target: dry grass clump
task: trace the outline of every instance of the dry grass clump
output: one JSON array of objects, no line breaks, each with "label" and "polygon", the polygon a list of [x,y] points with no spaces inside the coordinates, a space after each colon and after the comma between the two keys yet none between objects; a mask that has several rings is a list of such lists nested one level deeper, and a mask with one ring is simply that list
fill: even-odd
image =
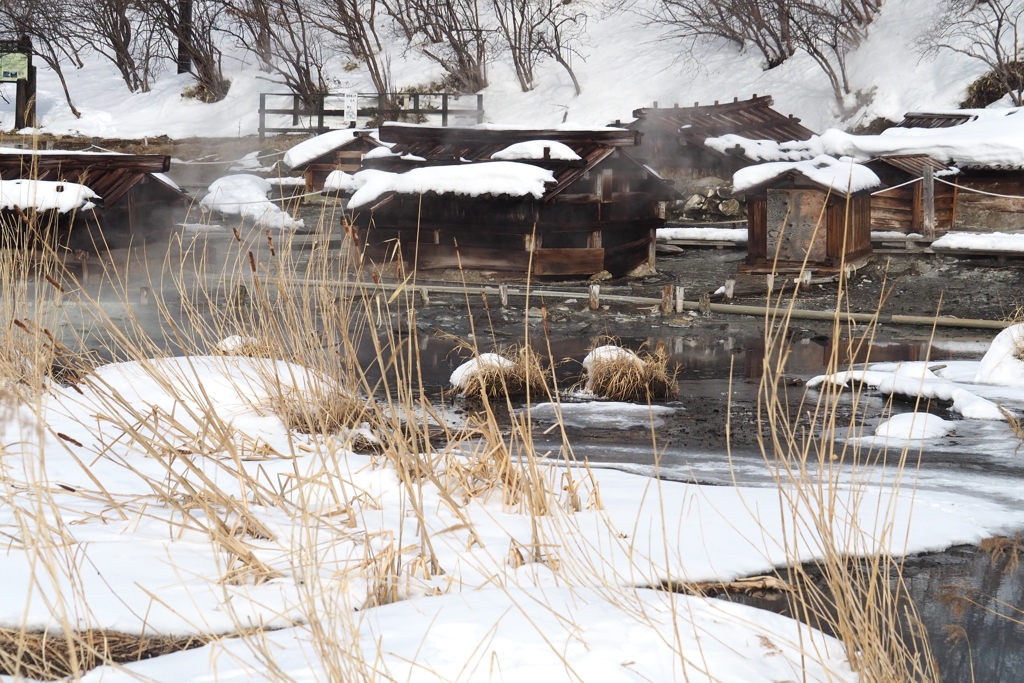
[{"label": "dry grass clump", "polygon": [[989,555],[994,565],[1006,559],[1006,565],[1004,571],[1011,572],[1019,565],[1020,555],[1024,550],[1024,541],[1019,533],[1014,538],[998,536],[982,540],[978,546],[979,550]]},{"label": "dry grass clump", "polygon": [[668,352],[661,346],[653,353],[642,352],[638,354],[618,346],[608,345],[596,347],[584,364],[586,379],[586,388],[597,395],[611,400],[648,402],[673,398],[677,395],[676,371],[668,368]]},{"label": "dry grass clump", "polygon": [[476,362],[475,368],[467,372],[460,387],[460,394],[468,398],[478,398],[485,396],[489,399],[536,397],[546,396],[549,392],[547,380],[551,369],[544,369],[540,355],[528,346],[514,346],[499,354],[481,354],[468,362]]},{"label": "dry grass clump", "polygon": [[139,661],[180,651],[197,648],[211,641],[209,636],[166,637],[162,636],[139,636],[115,632],[91,630],[67,634],[62,633],[28,632],[0,628],[0,675],[22,677],[39,680],[56,680],[71,676],[107,663],[125,663]]},{"label": "dry grass clump", "polygon": [[341,391],[322,390],[313,392],[285,392],[271,398],[271,409],[282,421],[288,429],[311,435],[333,435],[359,428],[365,423],[373,423],[371,404],[361,399],[346,394]]},{"label": "dry grass clump", "polygon": [[234,335],[221,340],[212,350],[213,355],[232,356],[242,356],[256,358],[271,358],[275,356],[270,344],[255,337]]}]

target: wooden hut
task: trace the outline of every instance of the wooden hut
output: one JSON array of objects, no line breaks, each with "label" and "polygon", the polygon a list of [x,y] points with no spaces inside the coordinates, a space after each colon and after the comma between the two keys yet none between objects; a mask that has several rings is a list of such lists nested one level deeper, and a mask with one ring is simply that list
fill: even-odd
[{"label": "wooden hut", "polygon": [[[21,178],[78,183],[87,186],[101,197],[88,219],[81,215],[74,225],[65,225],[63,229],[71,247],[78,249],[92,249],[94,244],[115,248],[167,237],[173,225],[184,217],[192,199],[163,174],[170,168],[170,156],[47,150],[0,149],[0,177],[7,179]],[[102,235],[90,234],[89,223],[102,229]]]},{"label": "wooden hut", "polygon": [[[925,176],[927,169],[931,169],[933,175],[948,175],[947,179],[953,181],[956,177],[945,164],[939,162],[926,155],[898,155],[881,157],[871,161],[866,164],[879,178],[883,187],[887,189],[876,192],[871,199],[871,225],[874,230],[907,234],[915,233],[920,235],[925,233],[925,184],[919,180]],[[945,232],[953,228],[958,199],[958,186],[933,181],[934,231]]]},{"label": "wooden hut", "polygon": [[[590,130],[544,130],[453,128],[386,124],[379,133],[382,141],[394,144],[392,155],[364,163],[395,174],[392,188],[361,205],[359,192],[353,196],[352,226],[356,240],[370,258],[381,260],[399,244],[403,259],[424,269],[461,267],[559,277],[588,276],[606,270],[617,276],[654,267],[656,229],[664,225],[662,202],[676,198],[675,190],[653,172],[623,152],[636,147],[642,137],[637,131],[606,128]],[[544,175],[547,180],[535,193],[510,193],[498,185],[470,190],[453,187],[423,190],[433,178],[461,176],[469,179],[491,175],[499,168],[486,166],[501,161],[509,172],[526,171],[525,176]]]},{"label": "wooden hut", "polygon": [[732,134],[755,140],[768,140],[779,142],[807,139],[814,134],[791,115],[787,116],[773,109],[773,99],[769,96],[755,96],[750,99],[704,105],[695,102],[693,107],[681,107],[677,104],[670,108],[639,108],[632,113],[635,119],[627,128],[643,133],[642,143],[635,149],[630,151],[631,156],[654,169],[665,178],[697,178],[713,176],[728,179],[738,170],[756,162],[744,157],[741,150],[721,151],[705,144],[706,139]]},{"label": "wooden hut", "polygon": [[324,190],[324,181],[331,172],[338,170],[352,174],[360,169],[362,156],[368,152],[383,146],[376,136],[376,130],[343,129],[326,133],[302,142],[289,149],[283,159],[284,164],[294,171],[302,172],[305,179],[305,192]]},{"label": "wooden hut", "polygon": [[823,157],[808,161],[770,164],[763,168],[753,167],[733,176],[736,189],[745,193],[748,209],[748,255],[740,271],[757,273],[798,272],[805,268],[814,272],[836,272],[846,264],[858,264],[871,255],[871,188],[879,186],[880,180],[866,167]]}]

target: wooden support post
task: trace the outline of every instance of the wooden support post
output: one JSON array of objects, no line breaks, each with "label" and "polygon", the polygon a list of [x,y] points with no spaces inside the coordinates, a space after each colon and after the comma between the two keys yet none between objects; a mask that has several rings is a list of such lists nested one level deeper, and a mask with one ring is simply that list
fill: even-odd
[{"label": "wooden support post", "polygon": [[685,297],[685,287],[676,286],[675,289],[675,312],[679,314],[683,313],[685,309],[684,305]]},{"label": "wooden support post", "polygon": [[75,255],[81,266],[81,280],[82,284],[89,284],[89,269],[88,265],[89,257],[89,253],[84,250],[75,250]]},{"label": "wooden support post", "polygon": [[260,96],[259,125],[259,139],[261,142],[265,140],[266,130],[266,93],[261,93]]},{"label": "wooden support post", "polygon": [[594,311],[598,310],[600,306],[600,284],[591,284],[589,287],[589,308]]},{"label": "wooden support post", "polygon": [[449,95],[446,93],[442,95],[442,127],[448,127],[448,111]]},{"label": "wooden support post", "polygon": [[660,307],[660,310],[663,315],[670,315],[674,310],[674,288],[672,285],[668,285],[663,288]]},{"label": "wooden support post", "polygon": [[300,97],[299,95],[293,95],[292,122],[292,126],[297,126],[299,123]]},{"label": "wooden support post", "polygon": [[422,302],[423,307],[429,307],[430,303],[429,293],[427,287],[421,287],[419,290],[421,296]]},{"label": "wooden support post", "polygon": [[502,308],[506,308],[508,305],[508,285],[503,283],[504,284],[499,284],[499,294],[501,306]]},{"label": "wooden support post", "polygon": [[324,125],[325,107],[325,95],[320,93],[318,100],[318,108],[317,115],[318,113],[317,134],[320,135],[326,132],[326,129]]},{"label": "wooden support post", "polygon": [[927,238],[934,239],[936,226],[935,211],[935,195],[934,172],[931,166],[926,166],[924,170],[923,189],[923,235]]},{"label": "wooden support post", "polygon": [[734,298],[735,286],[736,282],[735,279],[727,279],[725,283],[724,290],[725,299],[730,301]]},{"label": "wooden support post", "polygon": [[478,94],[477,97],[476,110],[477,108],[476,116],[476,120],[477,124],[483,123],[484,117],[483,98],[483,94]]}]

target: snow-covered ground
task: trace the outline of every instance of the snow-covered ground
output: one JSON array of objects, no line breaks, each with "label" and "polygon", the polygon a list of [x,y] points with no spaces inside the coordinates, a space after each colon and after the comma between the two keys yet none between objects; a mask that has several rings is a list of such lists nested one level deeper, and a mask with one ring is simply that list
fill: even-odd
[{"label": "snow-covered ground", "polygon": [[[914,43],[936,18],[937,4],[929,0],[906,0],[884,3],[867,36],[847,60],[851,86],[860,98],[851,97],[847,112],[840,112],[826,78],[810,57],[800,53],[774,69],[764,71],[761,57],[752,50],[742,51],[724,41],[697,48],[695,55],[687,56],[679,43],[661,40],[662,31],[644,18],[654,0],[641,0],[626,11],[611,11],[596,3],[588,5],[587,34],[571,62],[583,89],[578,97],[563,68],[549,59],[538,64],[535,89],[523,94],[508,59],[499,58],[488,67],[489,86],[483,91],[487,121],[549,126],[565,120],[604,125],[617,119],[630,120],[632,109],[657,102],[666,105],[750,97],[753,93],[774,95],[778,110],[801,117],[810,128],[821,131],[832,125],[866,123],[879,116],[897,120],[908,110],[953,108],[963,97],[967,84],[985,70],[981,64],[947,51],[935,60],[923,58]],[[130,94],[113,65],[86,53],[84,69],[67,68],[68,87],[83,116],[76,119],[67,107],[57,77],[40,64],[38,109],[45,132],[131,138],[162,135],[173,137],[253,135],[257,132],[259,92],[285,91],[271,82],[248,58],[229,48],[223,63],[232,88],[224,101],[207,105],[180,95],[193,82],[188,75],[172,75],[168,64],[149,93]],[[432,82],[442,75],[432,63],[397,44],[389,44],[391,76],[397,90]],[[365,69],[348,70],[348,60],[339,55],[327,61],[327,73],[336,90],[372,91]],[[0,107],[0,127],[9,128],[13,122],[13,84],[4,84],[7,97]]]},{"label": "snow-covered ground", "polygon": [[[813,499],[782,495],[776,486],[704,486],[657,480],[620,471],[541,466],[551,510],[536,518],[498,492],[455,498],[432,480],[410,488],[387,460],[346,451],[343,441],[290,432],[273,411],[274,396],[313,391],[327,381],[295,364],[221,355],[102,366],[77,388],[52,386],[38,407],[6,405],[0,531],[10,540],[0,558],[0,626],[100,628],[132,633],[224,634],[258,625],[282,630],[91,674],[89,680],[118,680],[130,674],[175,681],[259,677],[275,666],[297,680],[317,680],[345,657],[376,664],[378,674],[411,680],[485,680],[499,662],[503,680],[587,680],[601,672],[601,680],[665,680],[668,672],[686,669],[690,680],[775,681],[806,675],[807,680],[853,680],[838,643],[781,617],[734,605],[643,590],[662,581],[726,580],[768,571],[790,559],[811,560],[826,552],[810,518],[823,511]],[[881,476],[873,484],[839,478],[831,485],[832,528],[849,552],[936,550],[1024,527],[1024,508],[992,497],[924,487],[894,487]],[[1024,389],[997,384],[1017,366],[999,369],[1019,330],[1008,330],[990,347],[987,360],[932,371],[914,366],[873,366],[871,371],[923,382],[971,383],[975,394],[1019,396]],[[566,419],[587,428],[605,415],[647,424],[665,412],[610,403],[564,404]],[[376,589],[364,570],[379,556],[402,559],[394,588],[398,603],[370,608],[367,601]],[[889,438],[925,436],[890,422]],[[328,629],[338,649],[326,652],[316,629]],[[438,566],[429,568],[427,538]]]}]

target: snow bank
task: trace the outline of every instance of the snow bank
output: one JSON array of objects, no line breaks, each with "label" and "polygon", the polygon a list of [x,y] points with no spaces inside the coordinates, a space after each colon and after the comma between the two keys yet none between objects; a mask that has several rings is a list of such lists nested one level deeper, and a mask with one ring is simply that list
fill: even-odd
[{"label": "snow bank", "polygon": [[342,129],[328,132],[306,140],[295,145],[288,150],[282,159],[283,163],[291,169],[294,169],[305,164],[346,144],[354,139],[357,133],[367,135],[376,142],[380,143],[376,129]]},{"label": "snow bank", "polygon": [[877,135],[853,135],[833,128],[803,141],[776,142],[768,140],[752,140],[733,134],[710,138],[704,144],[721,152],[740,146],[746,158],[756,161],[794,161],[811,159],[821,155],[846,156],[862,161],[882,156],[901,155],[925,155],[942,162],[957,165],[974,165],[1017,168],[1024,167],[1024,109],[1009,108],[990,110],[969,110],[975,118],[967,123],[947,128],[891,128]]},{"label": "snow bank", "polygon": [[545,147],[549,153],[548,159],[572,161],[580,160],[580,156],[570,147],[560,142],[548,140],[531,140],[513,144],[491,155],[490,159],[507,161],[524,160],[545,160]]},{"label": "snow bank", "polygon": [[629,362],[644,366],[644,361],[634,352],[628,349],[614,345],[602,345],[592,350],[584,359],[582,363],[584,369],[589,372],[595,362],[599,361],[604,362]]},{"label": "snow bank", "polygon": [[340,170],[336,170],[331,172],[327,177],[324,184],[323,192],[332,192],[353,193],[365,184],[366,177],[360,174],[352,175]]},{"label": "snow bank", "polygon": [[663,240],[721,241],[740,243],[746,243],[748,239],[748,228],[679,227],[657,228],[657,238]]},{"label": "snow bank", "polygon": [[931,371],[926,363],[920,362],[886,363],[873,364],[862,370],[852,370],[829,375],[817,376],[808,381],[807,386],[813,388],[827,383],[845,387],[852,382],[858,382],[877,389],[885,394],[897,394],[912,397],[931,398],[951,402],[953,411],[971,419],[994,420],[1006,420],[999,406],[959,383],[940,378]]},{"label": "snow bank", "polygon": [[949,421],[928,413],[907,413],[893,416],[876,427],[875,432],[876,436],[892,439],[911,440],[919,440],[942,437],[953,431],[956,423]]},{"label": "snow bank", "polygon": [[533,419],[544,422],[556,422],[559,415],[565,426],[583,429],[623,429],[659,427],[665,423],[663,418],[676,412],[675,408],[665,406],[643,405],[621,402],[590,401],[579,403],[562,403],[557,405],[550,403],[540,403],[531,407],[530,414]]},{"label": "snow bank", "polygon": [[499,161],[461,165],[434,166],[414,169],[404,173],[393,173],[370,169],[361,171],[355,175],[363,184],[355,193],[349,203],[349,208],[357,208],[371,203],[386,193],[417,194],[432,192],[440,194],[454,194],[474,197],[484,195],[521,197],[531,196],[539,200],[545,193],[545,184],[556,182],[552,172],[532,165],[514,162]]},{"label": "snow bank", "polygon": [[881,182],[875,173],[847,156],[837,159],[821,153],[810,160],[798,161],[783,161],[750,166],[735,173],[733,177],[733,191],[742,192],[790,172],[797,172],[817,184],[842,194],[853,193],[879,186]]},{"label": "snow bank", "polygon": [[[786,617],[735,603],[643,589],[619,595],[600,590],[554,587],[546,589],[489,589],[466,594],[414,599],[365,610],[352,617],[355,647],[342,642],[331,643],[339,656],[365,662],[374,670],[370,680],[434,683],[461,681],[500,681],[511,683],[602,681],[607,682],[687,680],[691,683],[766,683],[799,680],[809,683],[853,683],[858,677],[851,671],[841,642]],[[83,683],[133,683],[141,679],[158,683],[197,683],[204,681],[262,680],[266,673],[243,639],[228,638],[206,646],[153,659],[96,669],[82,677]],[[276,672],[298,682],[331,680],[308,628],[298,627],[260,634],[266,652],[276,664]],[[500,677],[491,675],[500,664]]]},{"label": "snow bank", "polygon": [[1019,233],[1013,234],[996,232],[983,234],[975,233],[958,233],[952,232],[944,235],[932,243],[931,248],[937,249],[977,250],[988,251],[1024,252],[1024,234]]},{"label": "snow bank", "polygon": [[1024,324],[1016,324],[1005,329],[996,336],[981,361],[975,380],[977,382],[1005,386],[1024,387],[1024,360],[1020,357],[1024,356]]},{"label": "snow bank", "polygon": [[273,188],[271,183],[263,178],[248,174],[238,174],[223,177],[213,182],[209,187],[208,194],[199,202],[205,209],[217,211],[224,214],[238,215],[262,227],[300,228],[304,225],[304,221],[294,219],[277,204],[267,199]]},{"label": "snow bank", "polygon": [[83,185],[69,182],[31,180],[26,179],[16,179],[12,180],[0,180],[0,209],[34,209],[38,211],[57,210],[60,214],[76,210],[88,210],[94,208],[95,204],[89,200],[100,197],[91,189]]},{"label": "snow bank", "polygon": [[483,353],[457,367],[450,377],[450,382],[452,386],[460,390],[465,390],[473,376],[484,369],[496,371],[513,367],[514,363],[510,360],[498,354],[492,353]]}]

